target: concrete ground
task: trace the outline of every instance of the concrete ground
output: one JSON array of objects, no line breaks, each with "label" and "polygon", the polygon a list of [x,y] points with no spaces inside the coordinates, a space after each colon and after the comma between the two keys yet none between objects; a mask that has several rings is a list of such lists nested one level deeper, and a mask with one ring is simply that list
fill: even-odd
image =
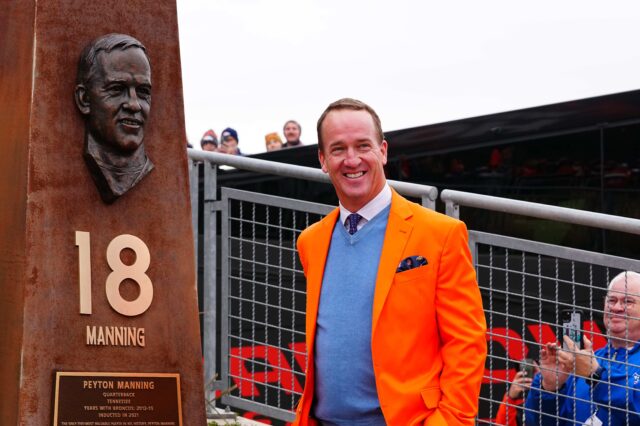
[{"label": "concrete ground", "polygon": [[264,426],[264,423],[257,422],[252,420],[241,417],[237,417],[234,419],[208,419],[208,425],[211,426],[223,425],[230,426]]},{"label": "concrete ground", "polygon": [[228,426],[264,426],[264,423],[257,422],[237,415],[236,413],[217,407],[213,406],[208,408],[216,414],[208,414],[208,425],[211,426],[225,425]]}]

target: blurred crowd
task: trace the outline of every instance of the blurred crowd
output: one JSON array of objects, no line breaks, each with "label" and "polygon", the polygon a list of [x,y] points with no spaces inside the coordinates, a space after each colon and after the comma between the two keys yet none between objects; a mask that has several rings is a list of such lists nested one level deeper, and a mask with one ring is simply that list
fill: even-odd
[{"label": "blurred crowd", "polygon": [[[200,142],[202,150],[212,152],[217,152],[235,155],[242,155],[239,145],[239,139],[238,132],[232,128],[228,127],[223,130],[219,140],[215,131],[212,129],[207,130],[203,135]],[[296,120],[289,120],[283,125],[284,143],[277,131],[265,134],[265,147],[268,152],[273,151],[301,146],[303,145],[300,139],[301,133],[301,126]]]}]

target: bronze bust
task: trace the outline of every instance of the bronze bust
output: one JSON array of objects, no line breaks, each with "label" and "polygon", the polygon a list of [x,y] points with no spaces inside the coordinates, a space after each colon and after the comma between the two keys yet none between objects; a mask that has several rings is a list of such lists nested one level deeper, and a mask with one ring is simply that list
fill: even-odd
[{"label": "bronze bust", "polygon": [[75,93],[75,102],[85,121],[85,135],[84,158],[102,199],[106,203],[112,203],[143,179],[154,167],[146,154],[144,144],[144,128],[150,112],[151,96],[151,73],[150,62],[145,49],[141,42],[130,36],[121,34],[108,34],[98,38],[85,47],[79,60]]}]

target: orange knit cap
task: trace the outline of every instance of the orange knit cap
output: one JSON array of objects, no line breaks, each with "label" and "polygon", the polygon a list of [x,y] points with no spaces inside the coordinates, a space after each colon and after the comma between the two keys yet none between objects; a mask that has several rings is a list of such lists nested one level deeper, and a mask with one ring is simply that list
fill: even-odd
[{"label": "orange knit cap", "polygon": [[266,135],[265,136],[265,144],[267,145],[271,142],[277,142],[282,143],[282,141],[280,137],[277,132],[273,132]]}]

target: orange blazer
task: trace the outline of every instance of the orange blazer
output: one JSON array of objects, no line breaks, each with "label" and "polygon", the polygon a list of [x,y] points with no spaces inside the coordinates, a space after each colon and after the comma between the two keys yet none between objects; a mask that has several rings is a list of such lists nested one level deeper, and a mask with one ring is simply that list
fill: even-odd
[{"label": "orange blazer", "polygon": [[[410,202],[393,191],[391,207],[377,275],[372,314],[371,349],[376,384],[382,411],[388,425],[398,426],[419,425],[474,425],[486,354],[485,321],[481,298],[468,246],[467,231],[464,223]],[[304,230],[298,239],[297,246],[307,282],[306,343],[308,354],[305,388],[297,409],[295,425],[304,426],[318,424],[310,415],[315,386],[314,373],[314,346],[318,308],[324,269],[334,226],[339,217],[339,209],[335,209],[328,216]],[[428,265],[396,273],[396,269],[401,261],[410,256],[425,256]]]}]

